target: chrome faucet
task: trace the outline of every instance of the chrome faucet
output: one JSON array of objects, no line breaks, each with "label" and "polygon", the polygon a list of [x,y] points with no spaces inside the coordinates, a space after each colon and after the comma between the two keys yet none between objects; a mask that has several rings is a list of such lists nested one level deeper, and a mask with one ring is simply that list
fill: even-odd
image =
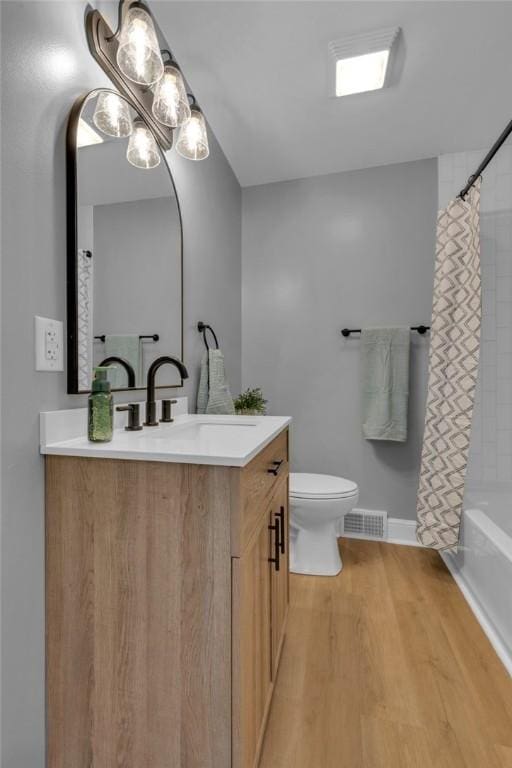
[{"label": "chrome faucet", "polygon": [[131,364],[126,360],[118,356],[109,356],[102,361],[99,365],[102,366],[108,366],[111,364],[117,365],[121,365],[125,370],[127,374],[128,384],[128,388],[135,388],[136,384],[136,379],[135,372]]},{"label": "chrome faucet", "polygon": [[165,364],[169,364],[177,368],[180,374],[182,379],[188,378],[188,372],[184,364],[179,360],[170,356],[162,356],[153,361],[148,370],[147,377],[147,389],[146,412],[144,426],[158,426],[159,423],[156,417],[155,386],[155,380],[157,371]]}]

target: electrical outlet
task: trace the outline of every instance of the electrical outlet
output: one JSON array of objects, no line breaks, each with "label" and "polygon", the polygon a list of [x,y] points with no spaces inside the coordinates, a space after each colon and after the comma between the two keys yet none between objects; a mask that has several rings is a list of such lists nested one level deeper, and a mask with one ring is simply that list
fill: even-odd
[{"label": "electrical outlet", "polygon": [[62,322],[56,320],[35,316],[35,358],[36,370],[41,371],[63,371],[63,326]]}]

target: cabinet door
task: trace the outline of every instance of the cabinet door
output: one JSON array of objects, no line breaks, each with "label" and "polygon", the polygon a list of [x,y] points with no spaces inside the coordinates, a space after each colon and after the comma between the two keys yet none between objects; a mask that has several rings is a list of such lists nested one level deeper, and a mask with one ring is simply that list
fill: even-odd
[{"label": "cabinet door", "polygon": [[272,500],[271,513],[272,524],[276,528],[275,532],[278,536],[279,546],[279,568],[276,563],[272,563],[271,578],[272,652],[272,679],[275,680],[284,637],[289,598],[289,529],[288,506],[288,481],[281,483]]},{"label": "cabinet door", "polygon": [[272,688],[271,669],[270,563],[269,559],[270,545],[269,515],[266,511],[261,516],[258,527],[241,558],[233,558],[233,685],[233,765],[237,768],[252,768],[256,765],[261,745]]}]

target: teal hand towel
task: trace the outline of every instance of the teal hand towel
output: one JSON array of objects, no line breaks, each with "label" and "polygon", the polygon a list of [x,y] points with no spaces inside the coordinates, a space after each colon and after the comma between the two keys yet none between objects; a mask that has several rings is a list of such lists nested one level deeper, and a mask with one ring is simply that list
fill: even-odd
[{"label": "teal hand towel", "polygon": [[[136,384],[140,386],[141,378],[141,343],[138,335],[107,335],[105,339],[105,357],[115,356],[120,357],[127,361],[134,368]],[[117,365],[109,371],[108,377],[112,388],[127,388],[127,373],[121,365]]]},{"label": "teal hand towel", "polygon": [[363,329],[361,337],[361,373],[362,419],[363,436],[369,440],[379,440],[405,442],[407,438],[407,420],[409,385],[410,328],[396,328],[373,328]]},{"label": "teal hand towel", "polygon": [[218,349],[210,349],[202,358],[197,404],[197,413],[232,415],[236,413],[227,381],[225,370],[223,353]]}]

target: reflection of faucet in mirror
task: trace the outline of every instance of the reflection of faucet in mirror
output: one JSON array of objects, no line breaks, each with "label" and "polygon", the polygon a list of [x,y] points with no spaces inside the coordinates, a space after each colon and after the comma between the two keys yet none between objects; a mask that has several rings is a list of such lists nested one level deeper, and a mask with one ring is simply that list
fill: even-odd
[{"label": "reflection of faucet in mirror", "polygon": [[128,381],[128,387],[133,389],[136,385],[136,379],[135,372],[133,368],[129,362],[123,358],[116,356],[109,356],[102,361],[99,365],[101,366],[105,366],[117,364],[122,366],[126,370]]},{"label": "reflection of faucet in mirror", "polygon": [[162,356],[153,361],[148,370],[147,377],[147,391],[146,414],[145,426],[158,426],[159,422],[156,418],[155,383],[156,374],[160,367],[166,364],[172,365],[178,369],[182,379],[188,378],[188,372],[184,364],[179,360],[170,356]]}]

